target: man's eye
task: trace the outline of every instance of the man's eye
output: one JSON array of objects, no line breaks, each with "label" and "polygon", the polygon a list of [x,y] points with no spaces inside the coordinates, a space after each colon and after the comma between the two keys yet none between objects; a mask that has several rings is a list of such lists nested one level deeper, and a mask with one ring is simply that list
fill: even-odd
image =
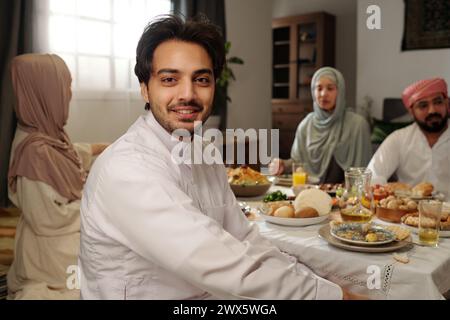
[{"label": "man's eye", "polygon": [[435,106],[436,105],[440,105],[444,103],[444,100],[442,99],[438,99],[434,101]]},{"label": "man's eye", "polygon": [[177,80],[175,78],[167,77],[168,78],[163,78],[160,80],[164,83],[171,84],[169,83],[173,83]]},{"label": "man's eye", "polygon": [[197,78],[195,81],[202,84],[209,84],[211,82],[209,78],[203,77],[199,77],[201,78]]}]

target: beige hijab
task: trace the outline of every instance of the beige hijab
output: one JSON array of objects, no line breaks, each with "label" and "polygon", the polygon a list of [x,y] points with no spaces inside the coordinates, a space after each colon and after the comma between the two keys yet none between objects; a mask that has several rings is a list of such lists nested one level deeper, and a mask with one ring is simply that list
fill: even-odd
[{"label": "beige hijab", "polygon": [[87,174],[82,170],[81,162],[64,128],[67,121],[71,96],[71,75],[64,61],[58,55],[48,55],[29,54],[14,57],[11,68],[13,85],[16,97],[16,111],[19,128],[30,134],[16,147],[8,174],[8,184],[15,193],[17,177],[22,176],[35,181],[41,181],[51,186],[63,196],[71,200],[81,199],[81,191]]}]

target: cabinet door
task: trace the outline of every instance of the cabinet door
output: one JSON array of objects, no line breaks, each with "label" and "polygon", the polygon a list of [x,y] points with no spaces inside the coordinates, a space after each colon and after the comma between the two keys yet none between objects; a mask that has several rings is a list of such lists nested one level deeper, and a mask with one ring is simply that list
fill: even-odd
[{"label": "cabinet door", "polygon": [[281,26],[273,29],[273,64],[272,95],[272,99],[289,99],[290,95],[291,67],[290,65],[291,61],[291,32],[291,27],[289,26]]},{"label": "cabinet door", "polygon": [[318,68],[317,65],[317,22],[309,22],[307,23],[300,23],[296,26],[298,30],[297,35],[299,39],[296,39],[297,47],[296,57],[298,62],[297,68],[296,99],[311,99],[311,83],[313,75]]},{"label": "cabinet door", "polygon": [[295,136],[295,130],[280,130],[280,135],[279,148],[280,158],[285,159],[289,159],[290,157],[290,153]]}]

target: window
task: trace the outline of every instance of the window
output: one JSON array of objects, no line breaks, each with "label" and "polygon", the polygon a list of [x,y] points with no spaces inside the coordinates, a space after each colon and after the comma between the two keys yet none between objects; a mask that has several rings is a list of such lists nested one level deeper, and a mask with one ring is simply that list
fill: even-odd
[{"label": "window", "polygon": [[171,12],[171,0],[49,0],[48,31],[48,45],[50,52],[58,54],[64,59],[72,74],[73,80],[72,89],[77,90],[103,91],[110,90],[136,90],[140,87],[134,74],[135,54],[137,43],[145,27],[151,19],[158,15]]}]

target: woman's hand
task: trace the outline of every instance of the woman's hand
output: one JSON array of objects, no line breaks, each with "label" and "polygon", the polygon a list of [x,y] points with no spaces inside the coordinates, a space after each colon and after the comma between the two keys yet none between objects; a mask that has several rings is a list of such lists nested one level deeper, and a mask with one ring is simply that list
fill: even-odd
[{"label": "woman's hand", "polygon": [[92,155],[95,156],[99,155],[102,152],[110,145],[106,143],[97,143],[95,144],[91,144],[91,147]]},{"label": "woman's hand", "polygon": [[283,160],[278,158],[274,158],[269,165],[269,173],[272,175],[281,175],[285,170],[285,165]]}]

